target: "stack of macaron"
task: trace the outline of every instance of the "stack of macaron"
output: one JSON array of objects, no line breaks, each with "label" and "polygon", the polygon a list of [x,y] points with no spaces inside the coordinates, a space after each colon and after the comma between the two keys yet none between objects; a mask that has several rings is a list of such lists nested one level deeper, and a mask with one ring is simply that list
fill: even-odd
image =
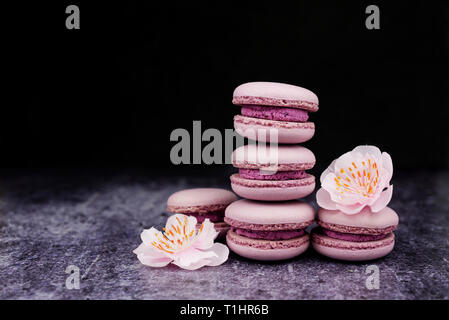
[{"label": "stack of macaron", "polygon": [[197,227],[200,227],[202,222],[207,219],[214,223],[214,227],[217,232],[219,232],[218,237],[224,236],[230,227],[224,221],[224,213],[226,208],[233,202],[237,200],[235,194],[228,190],[216,188],[196,188],[194,189],[186,189],[175,193],[170,196],[167,201],[167,211],[171,213],[179,213],[194,216],[197,220]]},{"label": "stack of macaron", "polygon": [[313,208],[304,202],[297,201],[313,192],[315,185],[315,177],[306,172],[316,164],[314,154],[306,148],[297,144],[311,139],[315,131],[314,123],[308,122],[308,112],[318,111],[318,97],[312,92],[303,88],[287,84],[267,82],[253,82],[241,85],[235,89],[232,103],[241,107],[241,115],[234,116],[234,126],[237,133],[255,142],[235,149],[232,157],[233,165],[240,171],[230,177],[232,188],[236,194],[246,199],[237,201],[225,210],[225,221],[232,227],[227,236],[227,243],[231,250],[244,257],[260,260],[278,260],[291,258],[305,251],[309,244],[309,235],[303,230],[313,222]]}]

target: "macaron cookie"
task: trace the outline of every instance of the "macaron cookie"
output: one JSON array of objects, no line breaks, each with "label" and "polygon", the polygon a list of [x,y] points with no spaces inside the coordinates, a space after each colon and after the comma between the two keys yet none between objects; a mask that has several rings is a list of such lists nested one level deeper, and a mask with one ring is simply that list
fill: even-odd
[{"label": "macaron cookie", "polygon": [[218,237],[223,237],[230,228],[223,220],[225,209],[233,202],[237,200],[237,198],[235,194],[229,190],[217,188],[196,188],[192,189],[188,189],[176,192],[169,197],[167,201],[167,211],[171,213],[180,213],[193,216],[197,219],[197,227],[200,227],[202,222],[207,218],[214,223],[214,227],[219,233]]},{"label": "macaron cookie", "polygon": [[303,253],[309,246],[309,236],[305,229],[314,222],[314,210],[309,204],[299,201],[293,201],[265,203],[243,199],[235,202],[228,206],[225,212],[225,222],[229,224],[231,228],[226,236],[226,241],[230,250],[243,257],[256,260],[266,261],[290,259]]},{"label": "macaron cookie", "polygon": [[395,241],[395,237],[393,232],[397,227],[399,220],[398,216],[395,211],[388,207],[378,212],[373,212],[366,206],[359,214],[348,215],[340,211],[336,211],[321,209],[318,211],[317,220],[319,227],[313,229],[312,234],[312,244],[314,249],[321,254],[328,257],[340,260],[355,261],[363,261],[377,259],[387,255],[392,251]]},{"label": "macaron cookie", "polygon": [[234,116],[234,127],[238,134],[253,140],[264,141],[274,141],[276,133],[278,143],[293,144],[305,142],[313,137],[315,130],[315,126],[313,122],[308,122],[309,112],[317,112],[319,103],[317,96],[310,90],[300,87],[283,83],[269,82],[251,82],[240,85],[234,90],[232,103],[241,107],[241,115]]},{"label": "macaron cookie", "polygon": [[231,175],[231,187],[236,194],[244,198],[252,200],[271,201],[280,201],[298,199],[306,196],[313,192],[315,185],[315,177],[304,171],[310,169],[315,165],[315,156],[310,150],[302,146],[291,146],[287,145],[277,146],[249,144],[238,148],[234,151],[232,156],[233,166],[239,169],[239,173]]}]

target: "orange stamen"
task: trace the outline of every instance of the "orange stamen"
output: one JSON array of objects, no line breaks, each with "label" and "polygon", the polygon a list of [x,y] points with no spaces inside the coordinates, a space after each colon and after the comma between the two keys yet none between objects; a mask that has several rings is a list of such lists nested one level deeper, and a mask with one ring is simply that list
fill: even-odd
[{"label": "orange stamen", "polygon": [[158,248],[168,253],[172,254],[174,252],[169,250],[168,250],[159,246]]}]

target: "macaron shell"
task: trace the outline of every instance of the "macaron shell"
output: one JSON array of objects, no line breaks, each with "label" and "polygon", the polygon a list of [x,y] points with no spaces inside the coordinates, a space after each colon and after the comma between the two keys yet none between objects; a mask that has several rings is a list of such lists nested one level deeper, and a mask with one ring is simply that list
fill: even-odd
[{"label": "macaron shell", "polygon": [[247,168],[251,169],[269,167],[273,162],[280,166],[286,166],[287,170],[306,170],[311,168],[315,165],[316,159],[312,151],[302,146],[284,146],[280,145],[276,147],[271,147],[269,144],[263,147],[255,144],[249,144],[235,149],[232,155],[233,165],[236,167]]},{"label": "macaron shell", "polygon": [[395,211],[388,207],[386,207],[382,210],[378,212],[371,212],[370,207],[365,207],[360,213],[352,215],[348,215],[340,211],[335,211],[323,209],[321,208],[318,212],[318,220],[328,224],[363,228],[382,229],[398,226],[399,218]]},{"label": "macaron shell", "polygon": [[249,82],[239,86],[234,90],[233,97],[233,103],[239,105],[266,105],[302,108],[311,111],[318,111],[318,97],[310,90],[297,86],[282,83],[272,82]]},{"label": "macaron shell", "polygon": [[[311,179],[307,180],[307,184],[292,186],[284,186],[286,182],[299,181],[308,179],[291,180],[277,181],[257,180],[243,179],[248,181],[248,185],[242,185],[231,178],[231,186],[234,192],[241,197],[252,200],[269,201],[282,201],[298,199],[305,197],[313,192],[315,188],[315,180]],[[249,183],[254,183],[254,186],[249,186]]]},{"label": "macaron shell", "polygon": [[237,133],[242,136],[252,140],[264,142],[275,142],[289,144],[294,144],[306,142],[314,136],[315,130],[315,126],[312,122],[300,123],[295,123],[295,126],[291,126],[285,125],[293,122],[285,122],[270,120],[251,118],[240,116],[235,116],[234,121],[234,127]]},{"label": "macaron shell", "polygon": [[[272,225],[283,224],[301,224],[305,222],[313,221],[315,212],[313,207],[307,203],[302,201],[295,201],[266,203],[244,199],[235,202],[228,207],[225,212],[225,217],[246,224]],[[236,225],[236,227],[243,227],[240,225]],[[260,228],[257,230],[264,230]]]},{"label": "macaron shell", "polygon": [[367,261],[376,259],[381,258],[387,255],[392,251],[394,247],[394,242],[386,246],[377,248],[354,251],[344,249],[334,248],[325,246],[312,242],[314,250],[323,255],[334,259],[346,261]]},{"label": "macaron shell", "polygon": [[331,224],[326,223],[322,221],[318,220],[317,223],[324,229],[336,232],[343,233],[362,235],[369,235],[374,236],[387,234],[393,232],[397,226],[391,226],[384,228],[369,228],[350,226]]},{"label": "macaron shell", "polygon": [[229,231],[226,240],[227,244],[230,250],[239,255],[246,258],[254,260],[265,261],[274,261],[290,259],[299,255],[306,251],[309,246],[309,235],[303,236],[306,240],[297,246],[286,248],[280,248],[264,249],[252,247],[249,245],[245,245],[237,243],[230,238]]},{"label": "macaron shell", "polygon": [[188,189],[179,191],[173,194],[168,198],[167,203],[167,207],[171,207],[175,208],[184,207],[188,208],[191,207],[202,207],[222,205],[228,205],[238,198],[230,191],[225,189],[215,188],[196,188],[194,189]]},{"label": "macaron shell", "polygon": [[330,258],[347,261],[365,261],[377,259],[385,256],[393,250],[395,241],[393,232],[389,237],[382,240],[365,242],[352,242],[328,237],[323,235],[318,235],[312,232],[312,247],[319,253]]}]

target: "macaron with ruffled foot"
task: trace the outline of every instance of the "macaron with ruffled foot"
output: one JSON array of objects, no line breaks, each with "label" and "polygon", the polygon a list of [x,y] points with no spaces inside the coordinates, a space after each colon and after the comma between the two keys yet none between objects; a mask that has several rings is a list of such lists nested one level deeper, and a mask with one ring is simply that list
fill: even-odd
[{"label": "macaron with ruffled foot", "polygon": [[314,166],[315,162],[315,155],[308,149],[301,146],[289,146],[287,145],[270,147],[270,145],[263,146],[252,144],[236,148],[233,154],[233,166],[239,168],[239,173],[231,176],[231,185],[234,192],[238,195],[246,199],[266,201],[280,201],[297,199],[302,198],[312,193],[315,187],[315,177],[305,172]]},{"label": "macaron with ruffled foot", "polygon": [[272,141],[276,139],[278,143],[294,144],[304,142],[312,138],[315,131],[315,127],[314,123],[308,121],[309,116],[308,112],[317,112],[319,102],[317,96],[309,90],[301,87],[282,83],[270,82],[251,82],[240,85],[234,90],[232,103],[241,107],[241,115],[234,116],[234,126],[236,131],[241,135],[250,139],[260,141]]},{"label": "macaron with ruffled foot", "polygon": [[232,228],[227,234],[226,238],[227,244],[230,250],[243,257],[251,259],[264,261],[283,260],[295,257],[306,251],[309,246],[309,236],[305,229],[314,222],[314,210],[309,204],[299,201],[293,201],[265,203],[243,199],[233,203],[225,210],[225,222],[229,224]]},{"label": "macaron with ruffled foot", "polygon": [[372,212],[369,207],[365,207],[359,214],[349,215],[337,210],[332,210],[320,209],[318,212],[317,222],[319,227],[313,229],[312,234],[312,247],[319,253],[323,255],[334,259],[350,261],[364,261],[376,259],[383,257],[390,253],[393,249],[395,242],[395,237],[393,231],[397,228],[399,220],[398,216],[395,211],[387,207],[378,212]]}]

